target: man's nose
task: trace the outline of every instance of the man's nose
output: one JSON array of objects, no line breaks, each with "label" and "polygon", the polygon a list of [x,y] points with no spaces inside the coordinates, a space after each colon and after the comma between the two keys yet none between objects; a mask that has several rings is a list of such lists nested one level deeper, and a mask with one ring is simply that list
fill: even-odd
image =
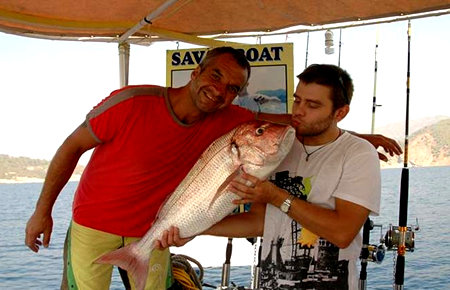
[{"label": "man's nose", "polygon": [[217,82],[213,84],[214,92],[215,96],[219,98],[222,102],[224,102],[227,96],[227,88],[226,84],[225,84],[221,82]]},{"label": "man's nose", "polygon": [[218,94],[222,96],[225,96],[227,91],[227,85],[222,82],[219,81],[214,84],[214,87]]},{"label": "man's nose", "polygon": [[301,103],[294,103],[292,110],[293,114],[296,115],[302,115],[302,117],[305,113],[305,105],[300,102]]}]

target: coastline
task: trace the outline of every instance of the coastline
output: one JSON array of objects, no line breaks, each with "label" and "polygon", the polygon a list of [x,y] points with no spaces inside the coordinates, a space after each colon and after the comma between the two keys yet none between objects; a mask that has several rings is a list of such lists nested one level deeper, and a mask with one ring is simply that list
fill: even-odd
[{"label": "coastline", "polygon": [[[24,177],[17,177],[13,179],[0,179],[0,184],[14,184],[35,183],[43,183],[44,179],[42,178]],[[399,163],[394,165],[390,164],[385,164],[383,161],[380,166],[380,170],[389,169],[394,169],[403,168],[402,164]],[[410,164],[408,168],[418,168],[439,167],[445,167],[450,166],[450,165],[446,164],[443,165],[439,164],[437,165],[421,166]],[[74,181],[80,181],[81,175],[82,174],[73,174],[69,180],[69,182]]]},{"label": "coastline", "polygon": [[[23,177],[17,177],[13,179],[0,179],[0,184],[14,184],[33,183],[43,183],[45,179],[41,178]],[[69,182],[72,181],[79,181],[81,177],[81,175],[79,174],[75,174],[70,177]]]}]

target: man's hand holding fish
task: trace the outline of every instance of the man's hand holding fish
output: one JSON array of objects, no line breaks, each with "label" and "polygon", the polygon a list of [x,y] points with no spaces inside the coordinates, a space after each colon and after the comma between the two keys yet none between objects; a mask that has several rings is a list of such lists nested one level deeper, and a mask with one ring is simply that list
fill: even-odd
[{"label": "man's hand holding fish", "polygon": [[275,186],[273,183],[266,180],[261,180],[256,177],[244,172],[240,175],[240,179],[235,180],[231,182],[230,191],[234,193],[241,198],[233,200],[233,203],[237,205],[241,204],[254,203],[260,203],[269,204],[276,203],[279,195],[279,191],[285,191]]}]

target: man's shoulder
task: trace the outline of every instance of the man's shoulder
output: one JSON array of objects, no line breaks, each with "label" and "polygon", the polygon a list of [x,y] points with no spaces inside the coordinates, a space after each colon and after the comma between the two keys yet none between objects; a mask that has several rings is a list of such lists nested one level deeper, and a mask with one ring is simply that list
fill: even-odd
[{"label": "man's shoulder", "polygon": [[90,112],[91,117],[98,115],[106,111],[111,108],[131,108],[133,100],[137,97],[141,96],[161,98],[166,95],[167,88],[151,85],[135,85],[131,86],[127,86],[114,91],[110,95],[99,102]]},{"label": "man's shoulder", "polygon": [[230,115],[233,117],[244,117],[244,119],[249,120],[253,120],[254,118],[255,113],[247,109],[234,104],[230,104],[230,105],[209,115],[210,116]]},{"label": "man's shoulder", "polygon": [[124,98],[139,96],[164,96],[166,91],[167,91],[167,88],[159,86],[153,85],[129,85],[131,86],[126,86],[117,90],[113,91],[110,96],[120,96]]},{"label": "man's shoulder", "polygon": [[348,152],[352,154],[364,153],[365,152],[369,153],[376,154],[376,150],[375,148],[371,143],[364,139],[347,132],[345,132],[342,137],[343,137],[342,141],[340,145],[341,146]]},{"label": "man's shoulder", "polygon": [[344,138],[345,136],[345,142],[348,144],[354,144],[358,146],[369,146],[373,147],[370,142],[367,141],[367,140],[357,136],[348,132],[344,132],[343,135]]}]

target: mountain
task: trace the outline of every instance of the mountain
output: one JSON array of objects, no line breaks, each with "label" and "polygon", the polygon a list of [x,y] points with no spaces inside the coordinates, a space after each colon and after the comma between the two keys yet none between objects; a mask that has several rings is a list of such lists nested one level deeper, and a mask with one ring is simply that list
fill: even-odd
[{"label": "mountain", "polygon": [[[428,123],[425,121],[417,123],[420,128],[409,136],[408,154],[410,166],[450,166],[450,118],[439,120],[439,121]],[[392,158],[388,163],[382,163],[382,167],[403,167],[403,156]],[[394,137],[396,136],[380,131],[380,133],[390,137]],[[399,142],[403,149],[404,145],[404,141]],[[396,129],[392,127],[392,132]]]},{"label": "mountain", "polygon": [[[50,161],[41,159],[33,159],[26,157],[14,157],[2,154],[0,154],[0,183],[15,182],[25,182],[42,181],[45,177]],[[80,177],[84,169],[84,166],[77,165],[71,179],[76,181]]]},{"label": "mountain", "polygon": [[[376,133],[382,134],[398,141],[404,143],[405,129],[405,122],[398,122],[396,123],[392,123],[385,126],[375,128]],[[427,117],[414,120],[411,120],[409,126],[409,134],[410,136],[423,128],[437,123],[443,120],[449,119],[449,116],[435,116],[431,117]]]}]

